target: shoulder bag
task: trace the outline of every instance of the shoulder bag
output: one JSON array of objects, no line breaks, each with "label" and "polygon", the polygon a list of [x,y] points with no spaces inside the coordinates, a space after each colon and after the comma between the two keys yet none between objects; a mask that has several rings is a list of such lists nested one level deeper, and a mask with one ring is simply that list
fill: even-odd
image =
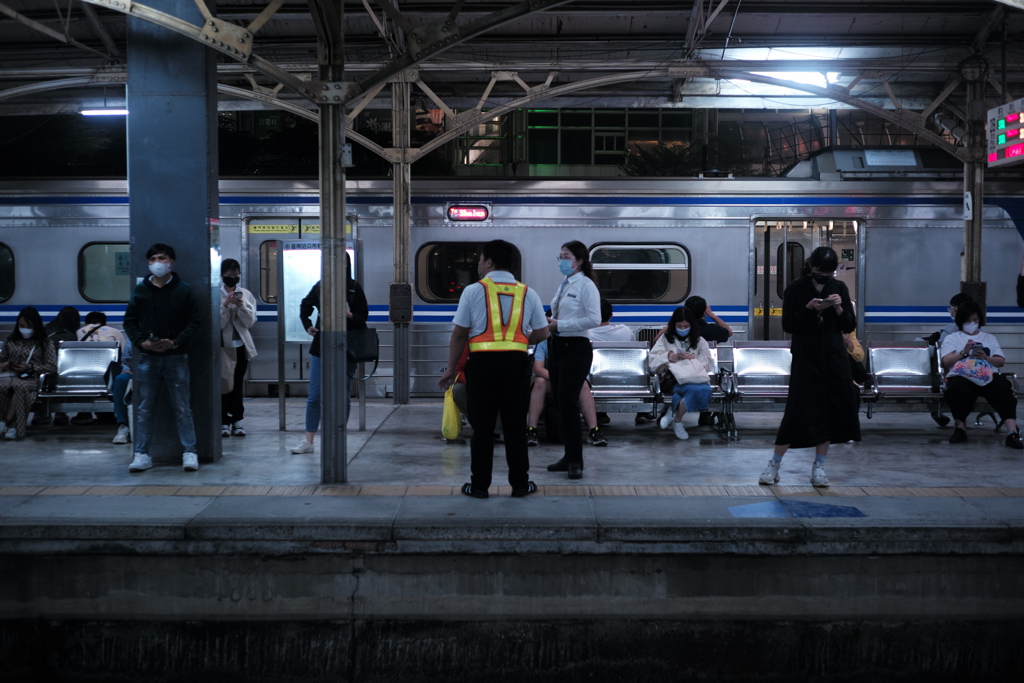
[{"label": "shoulder bag", "polygon": [[347,355],[350,362],[363,363],[368,363],[372,361],[374,365],[373,370],[361,380],[367,379],[375,373],[379,360],[379,342],[376,330],[370,327],[347,330],[346,337]]}]

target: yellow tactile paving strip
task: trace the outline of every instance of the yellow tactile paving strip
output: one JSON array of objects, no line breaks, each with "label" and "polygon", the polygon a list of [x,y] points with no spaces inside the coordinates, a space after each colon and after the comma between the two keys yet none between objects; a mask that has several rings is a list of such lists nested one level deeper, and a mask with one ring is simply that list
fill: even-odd
[{"label": "yellow tactile paving strip", "polygon": [[[810,486],[744,486],[710,485],[648,486],[634,485],[566,485],[539,485],[537,495],[556,496],[602,496],[761,497],[807,495],[834,496],[943,497],[966,498],[999,497],[1024,497],[1024,487],[937,487],[933,488],[837,486],[825,489],[817,489]],[[359,485],[309,485],[302,486],[0,486],[0,496],[210,496],[441,496],[460,495],[460,486],[425,485],[403,486]],[[494,496],[508,496],[512,488],[505,486],[491,486],[489,493]]]}]

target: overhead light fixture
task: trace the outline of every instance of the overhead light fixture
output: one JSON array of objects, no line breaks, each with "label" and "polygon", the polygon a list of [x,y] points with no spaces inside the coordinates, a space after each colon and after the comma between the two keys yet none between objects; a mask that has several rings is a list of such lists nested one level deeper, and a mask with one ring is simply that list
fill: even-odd
[{"label": "overhead light fixture", "polygon": [[124,116],[128,115],[128,109],[86,109],[79,112],[84,116]]}]

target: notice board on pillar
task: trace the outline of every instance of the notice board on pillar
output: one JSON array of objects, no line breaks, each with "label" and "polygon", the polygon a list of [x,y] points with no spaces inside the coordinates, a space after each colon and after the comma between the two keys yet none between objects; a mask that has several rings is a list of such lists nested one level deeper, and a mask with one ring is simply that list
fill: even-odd
[{"label": "notice board on pillar", "polygon": [[[309,343],[312,339],[303,326],[300,316],[300,304],[321,277],[321,250],[319,241],[283,241],[279,253],[279,290],[278,309],[279,319],[284,321],[284,342]],[[355,251],[353,247],[346,245],[346,250],[353,268],[355,268]],[[311,318],[314,325],[319,326],[318,316],[320,310],[318,306]]]},{"label": "notice board on pillar", "polygon": [[1024,125],[1022,125],[1022,110],[1024,110],[1024,97],[999,106],[988,111],[987,127],[988,139],[988,167],[994,167],[1024,163]]}]

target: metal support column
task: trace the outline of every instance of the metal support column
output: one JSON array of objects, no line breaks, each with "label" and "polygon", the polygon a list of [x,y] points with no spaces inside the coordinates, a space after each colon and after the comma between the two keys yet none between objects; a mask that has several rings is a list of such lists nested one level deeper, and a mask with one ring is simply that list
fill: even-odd
[{"label": "metal support column", "polygon": [[[126,96],[129,112],[127,131],[131,272],[138,282],[149,275],[145,253],[153,243],[166,243],[176,251],[174,269],[192,289],[203,318],[203,329],[188,349],[191,405],[198,457],[203,463],[218,460],[222,453],[220,430],[221,383],[220,374],[220,256],[219,231],[214,220],[219,217],[217,126],[216,56],[202,44],[152,23],[129,17],[126,28],[128,61]],[[157,405],[149,451],[154,461],[180,464],[182,450],[166,388]],[[161,10],[184,21],[200,22],[204,19],[194,0],[164,0]]]},{"label": "metal support column", "polygon": [[964,165],[964,248],[962,261],[961,292],[968,294],[984,308],[986,304],[986,283],[982,281],[982,245],[985,157],[985,104],[983,98],[984,81],[968,83],[968,107],[967,136],[968,158]]},{"label": "metal support column", "polygon": [[410,165],[407,154],[410,146],[410,84],[402,75],[392,82],[392,117],[393,147],[401,152],[399,159],[393,163],[394,211],[394,281],[391,285],[389,307],[391,321],[394,327],[393,364],[394,390],[394,404],[408,404],[410,396],[410,325],[412,317],[412,305],[410,275],[410,252],[411,232]]},{"label": "metal support column", "polygon": [[[321,228],[320,345],[322,381],[321,483],[343,483],[347,481],[347,427],[345,417],[346,392],[348,388],[346,336],[345,205],[345,176],[342,153],[345,140],[345,121],[343,104],[324,101],[320,106],[319,127],[320,154],[319,159]],[[325,83],[336,83],[342,81],[344,61],[343,37],[344,33],[342,4],[311,2],[311,8],[318,33],[318,53],[319,79]]]}]

